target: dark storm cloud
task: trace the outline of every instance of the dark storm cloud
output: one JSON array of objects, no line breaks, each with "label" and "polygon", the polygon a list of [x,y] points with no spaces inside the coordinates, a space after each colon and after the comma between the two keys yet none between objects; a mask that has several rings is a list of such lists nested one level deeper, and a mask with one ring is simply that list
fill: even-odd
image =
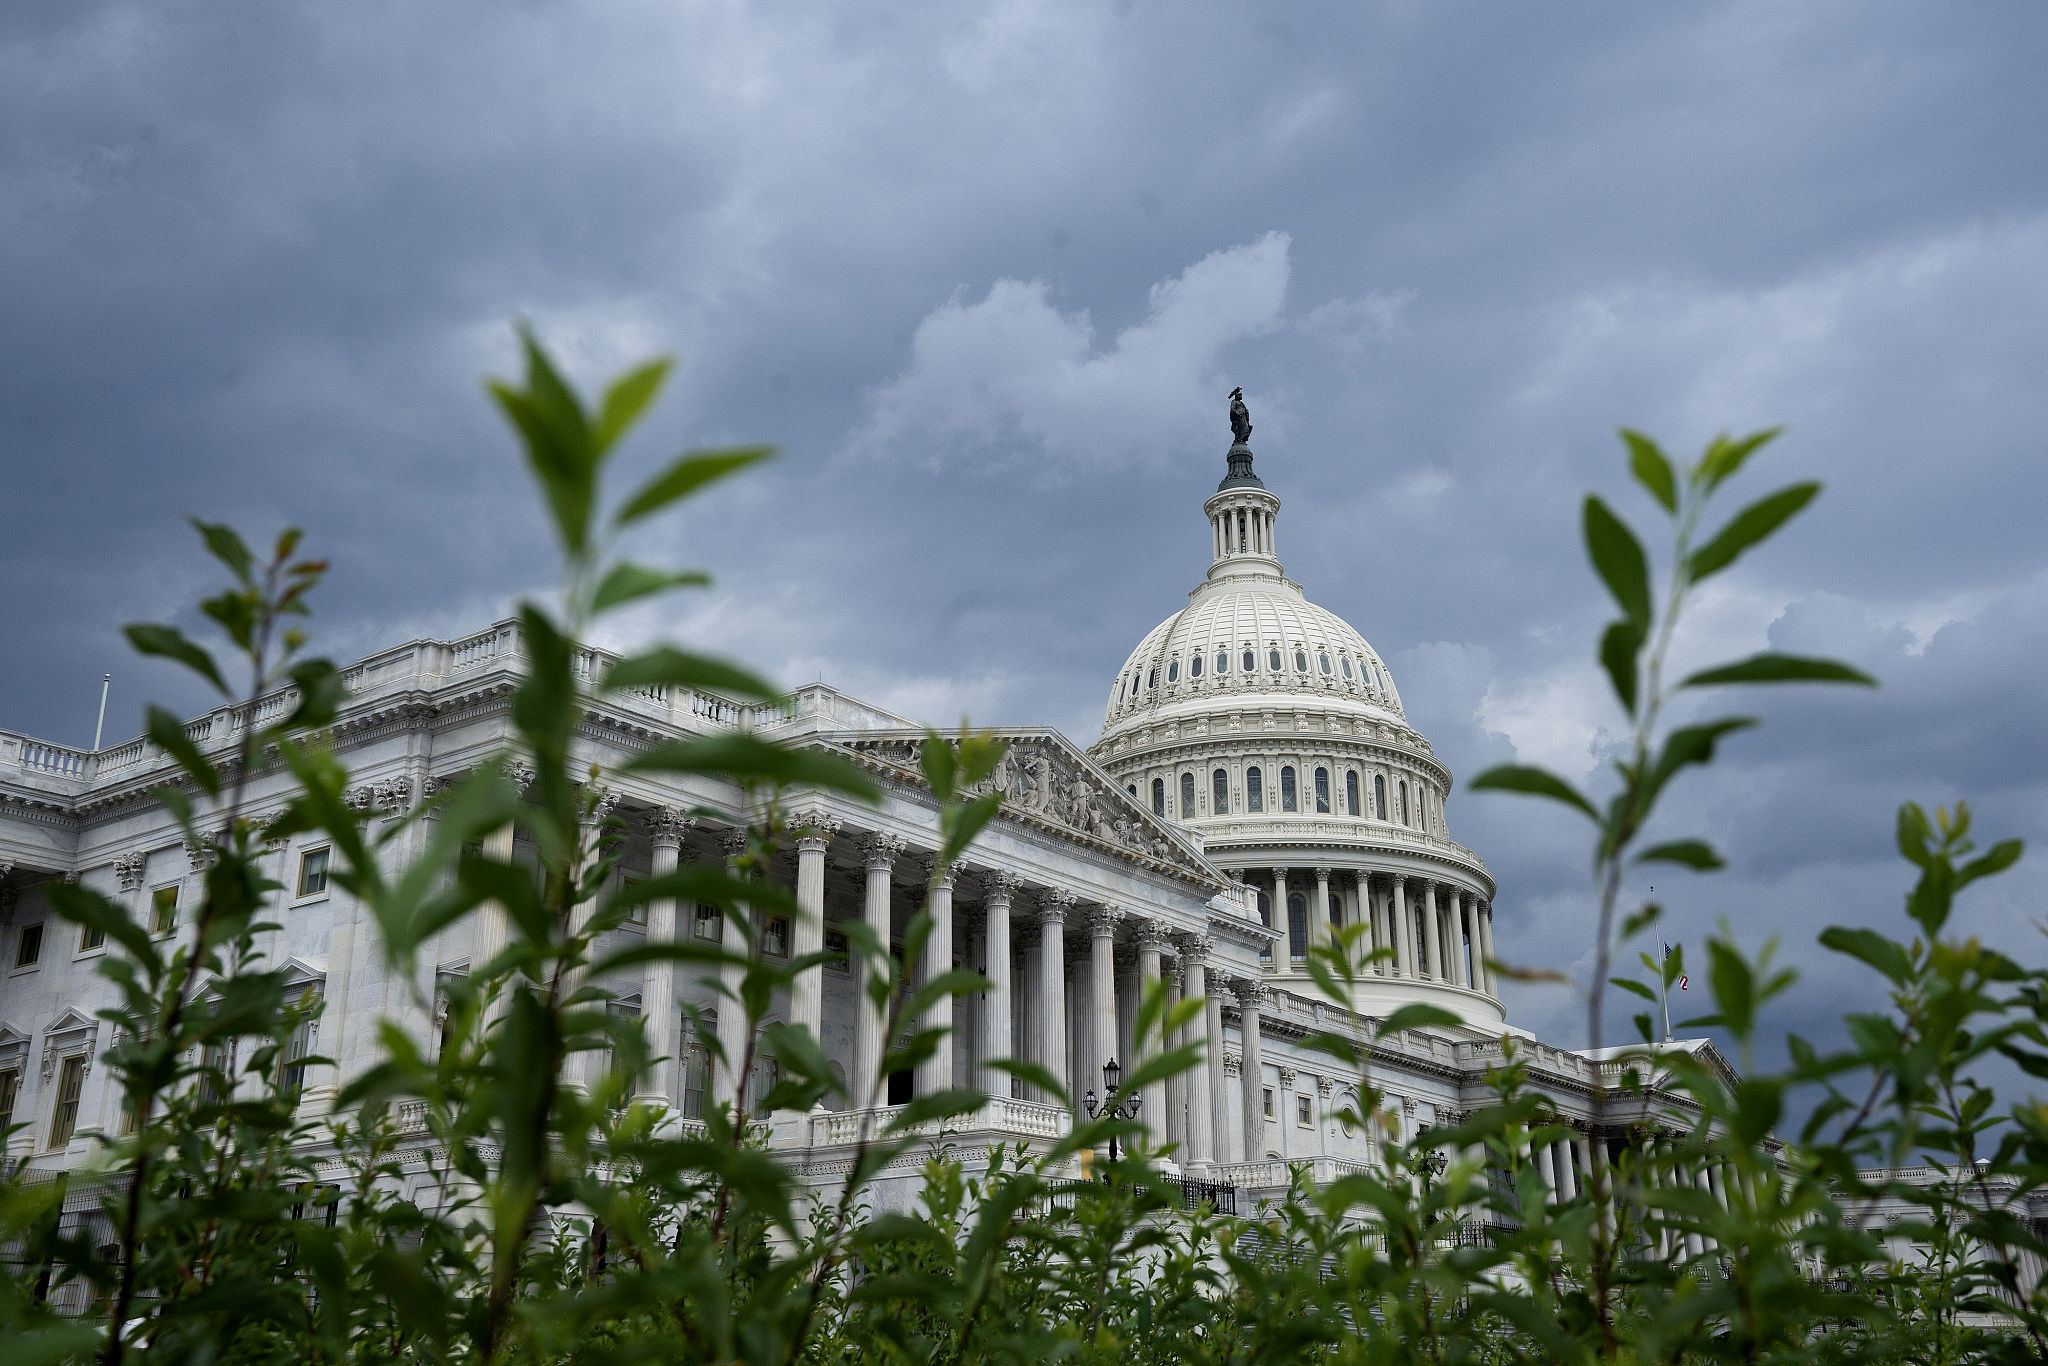
[{"label": "dark storm cloud", "polygon": [[[88,740],[99,673],[116,669],[116,736],[151,692],[199,701],[119,652],[118,623],[177,611],[206,581],[178,515],[191,510],[261,528],[302,521],[338,565],[321,617],[337,654],[479,624],[551,577],[542,529],[477,378],[513,365],[508,320],[530,317],[586,382],[650,351],[675,350],[685,366],[628,465],[690,443],[768,439],[786,447],[778,467],[648,538],[647,553],[715,568],[720,592],[636,627],[713,638],[760,664],[933,718],[1053,722],[1088,740],[1114,668],[1202,571],[1201,499],[1220,471],[1227,389],[1252,395],[1260,472],[1287,501],[1280,544],[1290,572],[1388,655],[1413,717],[1461,776],[1508,757],[1552,763],[1592,783],[1617,737],[1588,648],[1604,612],[1575,547],[1576,499],[1599,485],[1631,513],[1612,429],[1638,424],[1689,453],[1716,430],[1790,424],[1741,491],[1816,474],[1831,487],[1797,531],[1702,597],[1698,658],[1774,645],[1841,652],[1885,678],[1879,695],[1763,698],[1767,726],[1679,800],[1668,820],[1725,846],[1728,874],[1658,884],[1686,943],[1723,916],[1750,941],[1777,931],[1803,963],[1820,924],[1892,917],[1900,882],[1887,834],[1897,800],[1974,797],[1989,831],[2043,835],[2041,679],[2048,670],[2047,507],[2048,353],[2048,16],[1875,5],[1556,8],[1158,5],[746,6],[646,4],[16,4],[0,15],[0,612],[5,725],[68,743]],[[1450,817],[1499,875],[1503,949],[1524,961],[1579,966],[1588,926],[1582,845],[1566,817],[1461,793]],[[1984,892],[1972,915],[2020,949],[2043,882],[2031,868]],[[1514,1002],[1520,1022],[1569,1040],[1578,1007],[1530,988]],[[1785,1012],[1801,1028],[1842,1005],[1845,978],[1819,973]]]}]

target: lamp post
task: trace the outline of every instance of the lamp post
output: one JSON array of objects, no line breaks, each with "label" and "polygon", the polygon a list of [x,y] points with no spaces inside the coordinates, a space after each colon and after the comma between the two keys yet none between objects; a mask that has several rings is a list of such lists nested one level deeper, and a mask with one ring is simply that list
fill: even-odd
[{"label": "lamp post", "polygon": [[[1085,1093],[1084,1104],[1090,1118],[1134,1119],[1140,1108],[1143,1094],[1135,1091],[1125,1096],[1118,1093],[1122,1069],[1113,1057],[1103,1067],[1105,1097],[1099,1102],[1095,1091],[1091,1089]],[[1116,1161],[1119,1155],[1118,1138],[1112,1133],[1109,1144],[1109,1160]]]}]

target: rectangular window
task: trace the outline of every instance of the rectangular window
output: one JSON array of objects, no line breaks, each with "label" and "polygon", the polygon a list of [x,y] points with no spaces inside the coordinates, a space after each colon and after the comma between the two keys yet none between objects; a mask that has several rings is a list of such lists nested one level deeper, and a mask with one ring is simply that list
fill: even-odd
[{"label": "rectangular window", "polygon": [[301,899],[322,895],[327,891],[330,849],[323,847],[304,851],[300,857],[296,896]]},{"label": "rectangular window", "polygon": [[[629,907],[626,923],[644,928],[648,922],[648,903],[643,900]],[[631,892],[643,879],[635,875],[627,875],[622,878],[622,890]]]},{"label": "rectangular window", "polygon": [[[683,1051],[681,1110],[684,1117],[698,1119],[703,1116],[707,1078],[708,1056],[703,1048],[696,1044],[691,1044]],[[689,1022],[685,1018],[684,1027],[689,1028]]]},{"label": "rectangular window", "polygon": [[768,918],[762,931],[762,951],[767,957],[786,958],[790,951],[790,920],[786,917],[774,916]]},{"label": "rectangular window", "polygon": [[759,1057],[755,1064],[751,1081],[749,1108],[757,1111],[763,1108],[768,1097],[780,1082],[779,1060],[771,1057]]},{"label": "rectangular window", "polygon": [[197,1083],[201,1100],[219,1105],[233,1090],[232,1078],[228,1076],[229,1056],[227,1046],[221,1043],[209,1043],[203,1046],[201,1054],[201,1072]]},{"label": "rectangular window", "polygon": [[296,1004],[301,1014],[279,1059],[278,1083],[280,1089],[286,1096],[295,1100],[304,1087],[307,1065],[305,1060],[312,1051],[317,1011],[321,997],[316,989],[309,988]]},{"label": "rectangular window", "polygon": [[1296,1098],[1297,1122],[1300,1126],[1313,1127],[1312,1104],[1310,1097],[1302,1095]]},{"label": "rectangular window", "polygon": [[179,885],[173,884],[158,889],[152,894],[150,928],[151,935],[161,937],[169,934],[176,928],[179,893]]},{"label": "rectangular window", "polygon": [[104,929],[94,926],[85,926],[80,929],[79,946],[79,953],[85,953],[103,948],[105,941]]},{"label": "rectangular window", "polygon": [[848,941],[843,932],[827,928],[824,934],[824,949],[833,956],[828,964],[839,971],[850,971],[850,953]]},{"label": "rectangular window", "polygon": [[699,903],[694,907],[693,932],[697,939],[718,942],[721,937],[721,916],[717,907]]},{"label": "rectangular window", "polygon": [[19,1092],[20,1070],[16,1068],[0,1071],[0,1135],[4,1135],[13,1122],[13,1111]]},{"label": "rectangular window", "polygon": [[1263,1111],[1266,1118],[1271,1120],[1274,1116],[1274,1092],[1271,1087],[1262,1088]]},{"label": "rectangular window", "polygon": [[48,1147],[53,1150],[60,1149],[68,1144],[75,1133],[87,1058],[83,1053],[66,1057],[61,1062],[56,1091],[56,1104],[51,1123]]},{"label": "rectangular window", "polygon": [[43,921],[23,925],[19,935],[14,966],[19,969],[34,966],[39,962],[44,932]]}]

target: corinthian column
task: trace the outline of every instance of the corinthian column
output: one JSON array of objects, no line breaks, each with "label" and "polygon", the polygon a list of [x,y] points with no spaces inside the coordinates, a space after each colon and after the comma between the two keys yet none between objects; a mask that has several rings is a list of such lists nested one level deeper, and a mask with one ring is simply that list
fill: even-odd
[{"label": "corinthian column", "polygon": [[866,876],[863,919],[879,947],[879,958],[868,960],[867,968],[857,973],[856,1027],[852,1085],[860,1107],[879,1105],[886,1099],[886,1085],[880,1071],[884,1054],[884,1010],[872,997],[869,986],[872,976],[888,977],[890,970],[891,915],[890,910],[890,876],[895,860],[903,848],[902,839],[881,833],[868,834],[863,846]]},{"label": "corinthian column", "polygon": [[1052,889],[1040,898],[1038,1031],[1041,1045],[1040,1061],[1067,1092],[1070,1107],[1074,1102],[1075,1081],[1069,1074],[1067,1038],[1064,927],[1067,913],[1076,900],[1071,894]]},{"label": "corinthian column", "polygon": [[1184,994],[1203,1001],[1203,1013],[1190,1023],[1190,1031],[1202,1054],[1199,1062],[1186,1076],[1187,1090],[1188,1159],[1191,1164],[1207,1164],[1216,1160],[1214,1098],[1220,1090],[1222,1052],[1219,1002],[1210,994],[1206,960],[1211,944],[1206,936],[1190,936],[1182,941],[1181,952],[1186,975]]},{"label": "corinthian column", "polygon": [[1479,936],[1480,952],[1484,962],[1484,981],[1487,994],[1498,997],[1497,978],[1493,968],[1495,953],[1492,929],[1492,912],[1490,903],[1475,901],[1475,916]]},{"label": "corinthian column", "polygon": [[1261,1024],[1260,1013],[1265,994],[1264,984],[1247,979],[1239,979],[1234,985],[1241,1011],[1242,1063],[1242,1097],[1245,1162],[1255,1162],[1264,1158],[1264,1136],[1263,1075],[1261,1059]]},{"label": "corinthian column", "polygon": [[[826,855],[838,821],[823,809],[796,812],[791,823],[799,831],[796,841],[798,860],[796,886],[798,913],[792,932],[791,952],[794,958],[817,953],[822,947],[825,910]],[[790,985],[790,1024],[807,1030],[822,1047],[822,975],[819,967],[808,968],[799,973]]]},{"label": "corinthian column", "polygon": [[1331,941],[1331,928],[1329,912],[1331,868],[1318,866],[1314,870],[1316,890],[1314,902],[1308,913],[1308,940],[1311,948],[1327,946]]},{"label": "corinthian column", "polygon": [[[741,1070],[745,1063],[750,1027],[739,991],[746,970],[739,961],[720,964],[721,997],[716,1020],[716,1036],[723,1058],[713,1075],[713,1101],[739,1106],[745,1083]],[[721,949],[731,958],[743,960],[749,956],[749,942],[740,917],[751,915],[751,908],[743,905],[728,906],[721,920]],[[737,875],[739,859],[747,852],[748,836],[746,829],[734,828],[722,832],[721,841],[730,871]]]},{"label": "corinthian column", "polygon": [[1014,874],[999,871],[986,877],[985,970],[991,985],[985,997],[981,1035],[983,1064],[978,1084],[992,1096],[1009,1097],[1008,1076],[988,1065],[990,1060],[1009,1060],[1013,1055],[1012,1020],[1011,907],[1018,880]]},{"label": "corinthian column", "polygon": [[1423,883],[1424,898],[1423,917],[1427,957],[1427,972],[1430,977],[1438,981],[1446,981],[1434,884],[1426,879]]},{"label": "corinthian column", "polygon": [[1121,917],[1117,910],[1107,905],[1091,908],[1087,921],[1090,932],[1090,1042],[1093,1052],[1091,1072],[1087,1078],[1077,1078],[1074,1084],[1076,1091],[1089,1089],[1097,1084],[1104,1066],[1115,1057],[1118,1019],[1115,986],[1115,929]]},{"label": "corinthian column", "polygon": [[[951,865],[931,885],[927,910],[932,922],[925,948],[919,982],[927,984],[953,967],[953,895],[959,866]],[[947,995],[932,1003],[919,1025],[921,1029],[943,1031],[931,1055],[917,1065],[915,1085],[916,1095],[927,1095],[952,1086],[954,1078],[953,997]]]},{"label": "corinthian column", "polygon": [[[1163,927],[1157,922],[1149,920],[1138,926],[1137,945],[1137,980],[1138,1002],[1142,1002],[1154,983],[1160,979],[1162,951],[1169,946]],[[1155,1143],[1164,1141],[1169,1131],[1166,1109],[1166,1089],[1163,1080],[1143,1086],[1139,1117]],[[1133,1064],[1137,1065],[1158,1055],[1162,1044],[1170,1046],[1171,1041],[1164,1033],[1165,1018],[1163,1013],[1160,1020],[1161,1031],[1155,1041],[1132,1039]]]},{"label": "corinthian column", "polygon": [[1391,879],[1392,909],[1395,925],[1399,971],[1397,975],[1413,978],[1421,976],[1416,964],[1412,917],[1406,899],[1406,879],[1396,873]]},{"label": "corinthian column", "polygon": [[[675,1078],[679,1050],[677,997],[675,985],[676,962],[670,958],[649,962],[644,970],[641,997],[641,1019],[654,1062],[637,1090],[640,1098],[674,1108],[679,1102]],[[676,871],[682,841],[693,821],[676,808],[656,808],[647,821],[652,840],[651,876],[657,880]],[[677,903],[673,897],[653,899],[647,907],[647,944],[664,945],[677,942]]]}]

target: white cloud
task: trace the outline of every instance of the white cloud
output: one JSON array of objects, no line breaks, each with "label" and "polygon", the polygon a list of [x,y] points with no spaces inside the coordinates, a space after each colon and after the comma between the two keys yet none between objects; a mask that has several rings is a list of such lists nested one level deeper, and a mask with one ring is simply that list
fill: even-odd
[{"label": "white cloud", "polygon": [[1230,384],[1216,371],[1220,355],[1232,343],[1278,328],[1289,278],[1290,237],[1274,231],[1251,243],[1213,252],[1174,278],[1151,286],[1146,316],[1099,350],[1088,311],[1060,312],[1046,282],[1000,279],[979,302],[964,302],[958,294],[924,318],[917,329],[908,368],[871,396],[869,416],[852,443],[856,455],[938,463],[968,454],[1014,460],[1043,456],[1055,466],[1158,462],[1178,443],[1213,438]]}]

